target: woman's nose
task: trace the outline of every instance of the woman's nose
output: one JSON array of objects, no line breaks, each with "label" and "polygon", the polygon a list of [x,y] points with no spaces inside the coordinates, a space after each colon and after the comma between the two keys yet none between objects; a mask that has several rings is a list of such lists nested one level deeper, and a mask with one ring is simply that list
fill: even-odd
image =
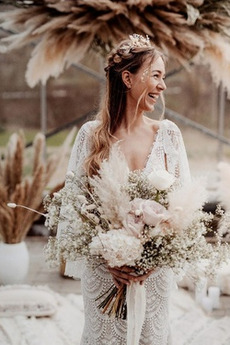
[{"label": "woman's nose", "polygon": [[162,79],[160,83],[159,81],[158,87],[163,91],[167,89],[167,87],[163,79]]}]

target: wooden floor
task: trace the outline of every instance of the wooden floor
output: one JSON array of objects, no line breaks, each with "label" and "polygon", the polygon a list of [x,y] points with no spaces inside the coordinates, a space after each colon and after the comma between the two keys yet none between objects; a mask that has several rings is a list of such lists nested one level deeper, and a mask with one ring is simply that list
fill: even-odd
[{"label": "wooden floor", "polygon": [[25,283],[32,285],[47,285],[53,290],[57,292],[63,294],[74,293],[81,294],[80,282],[67,277],[63,277],[57,269],[50,269],[45,261],[43,250],[48,238],[41,236],[27,236],[26,241],[30,255],[30,264],[29,273]]}]

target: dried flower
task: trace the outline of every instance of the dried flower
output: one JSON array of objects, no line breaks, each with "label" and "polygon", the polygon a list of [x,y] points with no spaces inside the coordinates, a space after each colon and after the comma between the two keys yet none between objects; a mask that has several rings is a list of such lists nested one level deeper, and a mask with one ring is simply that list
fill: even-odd
[{"label": "dried flower", "polygon": [[[96,254],[96,259],[114,266],[113,258],[108,255],[109,250],[110,237],[114,239],[115,231],[117,237],[126,234],[128,241],[132,238],[143,245],[142,259],[136,258],[136,267],[141,270],[147,271],[154,268],[166,265],[171,267],[177,271],[185,264],[197,265],[201,259],[209,259],[216,255],[222,255],[222,249],[224,245],[219,247],[209,246],[204,237],[214,216],[202,212],[202,207],[205,201],[203,182],[195,181],[181,188],[176,187],[177,181],[172,185],[173,175],[154,172],[150,177],[139,171],[130,172],[126,178],[118,173],[115,179],[110,164],[118,163],[119,152],[114,149],[109,160],[103,162],[101,172],[97,177],[80,179],[72,173],[67,174],[72,183],[66,183],[65,187],[46,204],[46,209],[48,213],[46,224],[53,232],[57,231],[59,223],[64,222],[64,229],[56,239],[57,245],[54,250],[58,249],[67,259],[76,259],[84,254],[90,261],[93,256],[92,245]],[[215,261],[208,261],[215,268]],[[124,253],[127,245],[124,240]],[[121,261],[130,266],[130,262]],[[125,168],[123,160],[120,164]],[[98,243],[98,251],[95,250]]]},{"label": "dried flower", "polygon": [[[104,161],[99,175],[91,178],[84,177],[80,179],[76,176],[71,176],[71,183],[66,183],[65,187],[59,192],[61,198],[52,198],[46,207],[48,212],[47,226],[53,230],[55,226],[57,231],[58,224],[64,222],[63,230],[58,234],[57,238],[49,240],[46,250],[48,260],[53,262],[55,257],[58,263],[61,258],[72,261],[77,260],[81,255],[91,262],[104,263],[110,267],[127,265],[133,267],[137,275],[164,266],[170,267],[177,273],[189,266],[201,276],[214,274],[217,268],[230,257],[230,252],[228,244],[221,244],[219,235],[216,246],[206,242],[205,236],[209,229],[213,216],[202,211],[202,207],[205,201],[205,194],[203,190],[203,181],[195,181],[179,188],[177,181],[172,185],[172,177],[168,174],[156,173],[151,175],[151,182],[144,172],[136,171],[124,176],[112,170],[115,161],[125,169],[125,161],[119,162],[119,152],[114,148],[109,159]],[[200,267],[200,261],[205,262],[201,271]],[[117,167],[118,171],[122,171],[121,167]],[[153,181],[155,175],[157,183]],[[163,190],[163,185],[168,187]]]},{"label": "dried flower", "polygon": [[[28,64],[26,78],[29,85],[33,87],[40,81],[44,84],[50,76],[56,77],[72,64],[80,61],[89,50],[93,49],[105,56],[117,42],[127,38],[127,34],[137,32],[143,36],[135,34],[130,37],[130,44],[124,48],[123,56],[128,56],[131,50],[148,49],[149,43],[148,36],[167,55],[175,59],[183,66],[192,59],[196,63],[195,57],[200,56],[202,61],[209,65],[214,80],[218,85],[221,81],[230,94],[229,77],[229,68],[230,4],[229,0],[153,1],[135,1],[131,0],[117,1],[97,1],[93,0],[81,1],[66,1],[48,0],[44,1],[24,0],[17,1],[7,0],[6,3],[23,8],[0,13],[0,24],[9,36],[3,38],[0,42],[0,51],[4,53],[14,49],[20,48],[32,42],[35,46]],[[114,60],[119,61],[118,56]]]}]

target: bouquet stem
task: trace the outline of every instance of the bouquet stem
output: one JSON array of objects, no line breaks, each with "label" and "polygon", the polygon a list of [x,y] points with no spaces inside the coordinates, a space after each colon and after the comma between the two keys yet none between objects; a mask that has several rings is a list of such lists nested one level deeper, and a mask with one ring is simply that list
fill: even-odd
[{"label": "bouquet stem", "polygon": [[117,318],[126,319],[127,315],[126,296],[126,287],[127,286],[123,285],[118,289],[116,286],[112,285],[106,292],[99,296],[96,300],[97,301],[105,297],[102,301],[98,306],[99,309],[101,309],[102,313],[107,315],[111,317]]}]

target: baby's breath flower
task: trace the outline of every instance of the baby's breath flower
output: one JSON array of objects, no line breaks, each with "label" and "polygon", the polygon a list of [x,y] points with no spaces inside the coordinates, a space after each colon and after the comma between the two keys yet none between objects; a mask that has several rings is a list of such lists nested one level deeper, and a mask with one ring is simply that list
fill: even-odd
[{"label": "baby's breath flower", "polygon": [[[174,207],[170,207],[169,196],[178,188],[177,180],[171,187],[172,177],[167,175],[167,189],[160,190],[155,187],[153,182],[155,174],[151,174],[151,182],[142,171],[129,172],[127,183],[118,186],[120,189],[119,198],[109,202],[101,201],[100,196],[90,183],[92,181],[85,176],[80,179],[72,172],[67,173],[68,183],[52,197],[46,196],[44,200],[44,207],[47,212],[45,225],[50,229],[51,236],[45,249],[47,260],[53,265],[56,261],[58,265],[63,259],[74,261],[83,256],[92,264],[104,262],[111,266],[128,265],[133,266],[138,274],[164,266],[171,267],[177,274],[189,265],[197,275],[206,274],[212,275],[218,267],[230,258],[230,250],[228,245],[223,242],[224,229],[229,231],[230,215],[218,207],[216,215],[209,214],[199,209],[193,209],[185,228],[178,227],[182,213],[186,216],[186,211],[190,201],[190,194],[186,195],[186,187],[183,194],[184,204],[176,203]],[[215,245],[208,243],[205,236],[212,227],[214,217],[219,218],[220,230],[216,237],[217,241]],[[123,200],[129,198],[127,209],[119,207]],[[110,195],[109,185],[105,195]],[[199,267],[201,260],[203,264],[203,270]],[[54,237],[59,229],[58,236]],[[98,183],[100,177],[96,176]],[[158,214],[161,209],[162,216]]]}]

